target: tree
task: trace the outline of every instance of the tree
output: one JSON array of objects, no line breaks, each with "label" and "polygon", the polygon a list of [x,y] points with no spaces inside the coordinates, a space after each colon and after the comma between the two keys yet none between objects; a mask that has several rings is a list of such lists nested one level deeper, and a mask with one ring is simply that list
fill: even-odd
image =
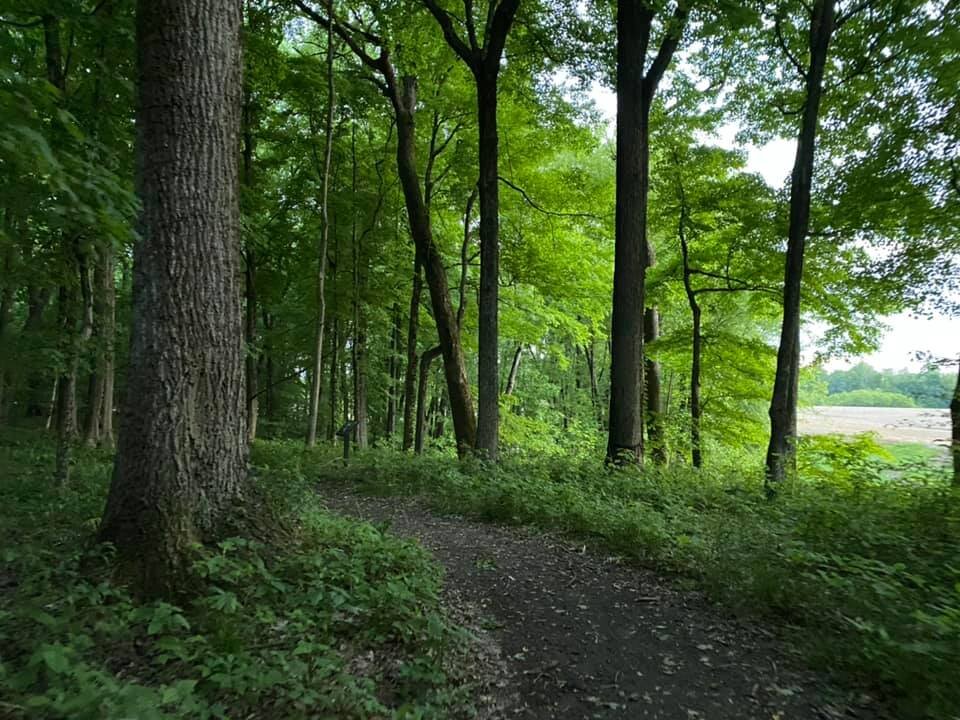
[{"label": "tree", "polygon": [[[336,17],[330,7],[327,15],[320,14],[300,0],[296,0],[297,7],[320,26],[330,28],[342,39],[365,66],[377,74],[375,81],[393,109],[397,128],[397,167],[417,256],[424,270],[439,338],[458,449],[461,455],[474,445],[476,438],[476,423],[459,332],[452,306],[443,260],[434,241],[429,209],[422,190],[417,166],[415,122],[417,106],[417,79],[412,76],[398,77],[385,39],[368,30],[359,29]],[[378,48],[379,56],[373,57],[364,48],[369,44]]]},{"label": "tree", "polygon": [[329,237],[329,193],[331,157],[332,157],[335,103],[335,91],[333,67],[334,59],[333,30],[328,27],[327,34],[326,58],[327,84],[327,104],[324,128],[324,147],[322,164],[315,155],[317,170],[321,177],[322,189],[320,202],[321,224],[321,235],[318,243],[316,293],[318,307],[315,325],[315,343],[308,408],[309,416],[306,443],[307,447],[313,447],[316,441],[322,383],[324,332],[326,317],[326,300],[325,291],[326,271]]},{"label": "tree", "polygon": [[689,9],[685,0],[680,0],[665,27],[656,56],[647,69],[647,54],[656,11],[645,3],[634,0],[620,0],[617,12],[617,139],[616,255],[613,285],[613,306],[611,340],[610,408],[607,450],[607,460],[611,462],[638,461],[643,459],[643,420],[645,280],[649,257],[647,233],[647,204],[649,192],[649,129],[650,109],[660,81],[678,46],[688,18]]},{"label": "tree", "polygon": [[768,489],[785,478],[795,453],[797,392],[799,380],[800,305],[805,243],[809,230],[811,192],[819,114],[828,51],[836,26],[836,0],[815,0],[810,10],[809,29],[809,61],[805,69],[797,69],[804,76],[805,88],[802,117],[790,187],[790,214],[784,280],[784,307],[775,378],[770,410],[771,431],[766,460],[766,481]]},{"label": "tree", "polygon": [[[776,90],[775,105],[786,119],[798,119],[796,156],[790,180],[790,199],[783,295],[784,303],[777,363],[769,414],[771,430],[766,459],[766,486],[769,493],[795,466],[797,388],[799,375],[801,306],[805,251],[811,236],[844,236],[844,228],[830,222],[842,197],[823,198],[815,227],[811,230],[811,206],[815,177],[822,184],[832,171],[828,163],[822,171],[815,162],[817,143],[825,141],[833,157],[864,156],[863,137],[877,131],[875,115],[871,121],[873,131],[863,130],[863,119],[843,109],[871,95],[871,81],[879,79],[901,54],[908,53],[930,31],[920,4],[818,0],[812,4],[776,2],[768,9],[773,41],[793,80],[782,83],[786,91]],[[820,138],[819,129],[824,112],[839,128]],[[864,272],[860,282],[875,285]]]},{"label": "tree", "polygon": [[137,136],[140,173],[137,189],[142,202],[141,235],[134,254],[133,330],[118,452],[100,531],[100,539],[114,543],[121,559],[140,589],[148,593],[172,593],[184,574],[193,543],[216,539],[226,531],[236,504],[243,499],[247,446],[245,423],[243,331],[239,290],[239,206],[238,159],[241,91],[240,12],[234,0],[142,0],[137,6],[138,84]]},{"label": "tree", "polygon": [[480,246],[481,260],[479,306],[478,403],[476,450],[490,461],[496,461],[498,452],[499,426],[499,254],[499,145],[497,125],[498,80],[504,48],[521,0],[489,0],[482,36],[478,35],[473,3],[469,0],[465,2],[464,22],[467,36],[466,42],[455,30],[451,15],[434,0],[423,1],[442,29],[446,42],[469,68],[475,79],[477,96],[480,223]]}]

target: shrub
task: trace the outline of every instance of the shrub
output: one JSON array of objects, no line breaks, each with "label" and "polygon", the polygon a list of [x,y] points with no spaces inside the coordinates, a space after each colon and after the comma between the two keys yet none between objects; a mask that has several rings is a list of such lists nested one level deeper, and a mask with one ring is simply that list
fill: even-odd
[{"label": "shrub", "polygon": [[879,390],[858,389],[829,395],[824,399],[824,405],[835,406],[868,407],[888,407],[911,408],[917,407],[917,403],[910,397],[901,393]]},{"label": "shrub", "polygon": [[320,509],[302,469],[304,460],[318,461],[319,455],[304,455],[301,444],[275,443],[258,450],[258,476],[268,500],[297,519],[300,531],[291,547],[273,548],[239,537],[200,551],[194,569],[200,591],[180,603],[139,601],[111,580],[112,548],[92,542],[109,475],[109,455],[81,451],[71,487],[56,489],[46,471],[52,467],[52,447],[40,441],[0,438],[0,497],[5,509],[0,525],[3,567],[0,576],[0,694],[4,717],[84,718],[363,717],[448,717],[468,712],[469,690],[459,673],[468,638],[447,622],[439,604],[440,572],[419,546],[385,534],[373,526],[331,516]]}]

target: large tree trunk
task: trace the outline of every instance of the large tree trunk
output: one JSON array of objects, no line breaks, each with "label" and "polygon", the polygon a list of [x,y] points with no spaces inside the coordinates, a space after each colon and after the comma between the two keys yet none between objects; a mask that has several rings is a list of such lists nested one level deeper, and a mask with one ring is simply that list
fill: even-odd
[{"label": "large tree trunk", "polygon": [[499,257],[499,204],[497,102],[497,78],[498,65],[489,75],[484,70],[476,74],[478,106],[479,148],[480,257],[481,261],[478,310],[479,324],[478,347],[478,408],[476,449],[480,455],[496,462],[498,451],[499,409],[499,352],[498,337]]},{"label": "large tree trunk", "polygon": [[644,373],[644,322],[646,269],[650,260],[647,232],[647,210],[649,190],[649,113],[658,85],[678,46],[688,19],[689,6],[686,0],[679,0],[670,19],[664,19],[664,32],[658,51],[648,70],[644,68],[656,9],[646,3],[624,0],[617,5],[617,133],[615,239],[615,260],[611,330],[610,406],[607,455],[607,462],[637,462],[643,459]]},{"label": "large tree trunk", "polygon": [[406,364],[404,378],[404,420],[402,448],[405,452],[413,446],[414,438],[414,421],[416,406],[416,374],[418,357],[417,352],[417,341],[419,325],[419,309],[422,292],[422,275],[419,254],[415,256],[409,314],[406,353]]},{"label": "large tree trunk", "polygon": [[243,326],[239,283],[239,243],[238,162],[241,74],[239,6],[231,0],[139,0],[137,11],[139,102],[137,113],[139,171],[138,188],[142,203],[141,236],[134,253],[133,328],[119,448],[100,532],[101,539],[115,544],[123,568],[139,590],[149,594],[174,593],[187,570],[192,544],[218,539],[226,530],[237,503],[243,499],[247,452],[244,382]]},{"label": "large tree trunk", "polygon": [[788,238],[784,280],[783,317],[773,393],[769,412],[771,431],[766,460],[765,482],[768,492],[773,492],[775,484],[781,482],[795,467],[796,421],[796,390],[798,381],[801,287],[805,247],[809,226],[812,180],[823,80],[829,48],[835,24],[835,0],[814,0],[809,37],[810,60],[806,74],[805,101],[791,181]]},{"label": "large tree trunk", "polygon": [[643,459],[643,354],[645,290],[647,259],[646,227],[649,162],[648,133],[649,106],[643,83],[647,44],[637,38],[648,38],[653,14],[640,3],[625,0],[617,5],[617,100],[615,250],[611,336],[610,416],[607,452],[607,460],[613,462],[638,461]]},{"label": "large tree trunk", "polygon": [[476,437],[476,422],[459,332],[452,307],[443,259],[433,240],[431,222],[424,203],[416,167],[414,122],[416,103],[416,83],[413,77],[404,77],[402,97],[398,94],[393,98],[398,130],[397,157],[398,169],[406,203],[411,231],[424,269],[444,362],[444,370],[458,450],[461,456],[474,446]]},{"label": "large tree trunk", "polygon": [[325,141],[322,174],[321,223],[321,235],[318,249],[316,290],[317,306],[314,353],[309,402],[309,416],[306,445],[313,448],[316,441],[322,379],[322,359],[326,310],[325,287],[327,252],[329,237],[329,211],[328,204],[333,137],[333,120],[335,109],[335,90],[333,68],[334,51],[333,46],[333,30],[328,28],[327,35],[326,61],[327,81],[327,111],[325,119]]}]

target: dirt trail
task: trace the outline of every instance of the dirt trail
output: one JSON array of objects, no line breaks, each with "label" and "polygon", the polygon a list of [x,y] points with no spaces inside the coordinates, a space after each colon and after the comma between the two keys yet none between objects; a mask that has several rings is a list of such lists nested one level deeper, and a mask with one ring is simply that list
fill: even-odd
[{"label": "dirt trail", "polygon": [[794,720],[820,718],[879,718],[878,710],[865,704],[851,705],[813,673],[798,670],[799,663],[764,630],[744,625],[710,604],[698,593],[678,590],[652,572],[639,570],[552,536],[432,514],[410,499],[362,497],[339,485],[323,485],[318,492],[332,511],[363,519],[390,523],[390,533],[418,539],[446,567],[446,582],[454,600],[479,606],[509,668],[509,708],[494,710],[494,717],[551,719],[604,718],[660,718],[668,720]]}]

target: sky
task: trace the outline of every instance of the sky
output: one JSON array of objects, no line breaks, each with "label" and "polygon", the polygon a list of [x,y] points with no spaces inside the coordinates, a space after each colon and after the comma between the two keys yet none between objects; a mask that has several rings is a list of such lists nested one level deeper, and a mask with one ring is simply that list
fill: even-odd
[{"label": "sky", "polygon": [[[866,362],[878,369],[909,369],[915,371],[922,369],[925,363],[915,357],[918,351],[944,358],[960,356],[960,319],[942,315],[925,318],[915,317],[907,312],[882,318],[883,324],[889,328],[884,334],[877,351],[861,357],[831,359],[824,364],[827,370],[845,369],[859,362]],[[781,187],[791,171],[796,147],[794,140],[778,139],[759,147],[747,145],[747,171],[759,173],[771,187]],[[596,83],[587,93],[612,127],[616,109],[616,98],[613,92]],[[722,127],[714,141],[717,145],[728,148],[735,147],[736,126],[731,125]],[[819,333],[817,327],[806,327],[807,338],[814,344]],[[805,356],[812,357],[817,349],[811,346]]]}]

